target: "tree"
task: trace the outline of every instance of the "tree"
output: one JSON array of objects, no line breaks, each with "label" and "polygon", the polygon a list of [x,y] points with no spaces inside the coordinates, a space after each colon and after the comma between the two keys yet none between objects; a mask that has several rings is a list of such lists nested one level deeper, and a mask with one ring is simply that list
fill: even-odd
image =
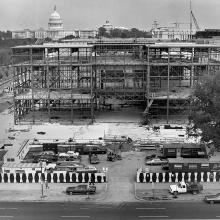
[{"label": "tree", "polygon": [[104,27],[100,27],[98,30],[98,35],[99,37],[103,37],[106,36],[106,29]]},{"label": "tree", "polygon": [[190,114],[189,119],[190,124],[187,130],[189,135],[201,136],[201,141],[208,142],[212,142],[217,149],[220,150],[220,73],[211,76],[209,75],[204,76],[196,83],[194,92],[192,96],[192,109]]}]

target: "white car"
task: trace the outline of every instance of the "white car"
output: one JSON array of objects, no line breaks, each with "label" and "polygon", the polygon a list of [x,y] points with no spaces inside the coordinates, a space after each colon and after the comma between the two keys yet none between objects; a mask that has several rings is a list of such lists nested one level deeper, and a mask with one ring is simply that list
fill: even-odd
[{"label": "white car", "polygon": [[79,155],[79,152],[69,151],[66,153],[71,157],[76,157],[76,159]]},{"label": "white car", "polygon": [[144,164],[149,165],[163,165],[167,163],[167,161],[166,160],[162,160],[159,158],[156,158],[146,161],[146,163]]}]

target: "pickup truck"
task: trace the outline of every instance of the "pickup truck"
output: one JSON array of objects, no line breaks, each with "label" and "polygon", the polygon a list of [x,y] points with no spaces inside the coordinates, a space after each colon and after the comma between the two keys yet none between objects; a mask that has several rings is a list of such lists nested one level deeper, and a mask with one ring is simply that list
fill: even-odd
[{"label": "pickup truck", "polygon": [[203,190],[203,185],[199,183],[195,182],[182,182],[184,181],[177,183],[179,184],[171,185],[169,186],[169,190],[171,194],[176,195],[180,193],[189,193],[196,194]]}]

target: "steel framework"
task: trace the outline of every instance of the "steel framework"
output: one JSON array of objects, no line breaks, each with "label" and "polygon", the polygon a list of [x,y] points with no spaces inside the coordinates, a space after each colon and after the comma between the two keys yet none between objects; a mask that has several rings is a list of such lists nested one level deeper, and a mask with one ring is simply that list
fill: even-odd
[{"label": "steel framework", "polygon": [[143,115],[147,117],[153,117],[160,116],[166,118],[168,124],[170,115],[188,114],[190,104],[189,99],[194,84],[203,73],[213,74],[220,70],[220,47],[213,45],[186,43],[159,43],[149,44],[138,42],[120,42],[114,41],[102,42],[98,41],[88,44],[59,43],[40,45],[20,46],[13,48],[14,82],[14,120],[15,124],[25,122],[40,123],[46,119],[50,122],[55,120],[60,121],[66,121],[73,123],[79,120],[93,122],[95,118],[95,112],[104,109],[112,109],[125,106],[139,105],[143,107]]}]

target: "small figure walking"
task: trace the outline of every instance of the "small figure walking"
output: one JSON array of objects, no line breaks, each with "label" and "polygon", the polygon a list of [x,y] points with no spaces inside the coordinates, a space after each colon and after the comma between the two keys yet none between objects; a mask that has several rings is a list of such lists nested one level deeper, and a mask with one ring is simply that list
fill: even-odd
[{"label": "small figure walking", "polygon": [[49,189],[48,181],[46,179],[45,182],[46,189]]}]

